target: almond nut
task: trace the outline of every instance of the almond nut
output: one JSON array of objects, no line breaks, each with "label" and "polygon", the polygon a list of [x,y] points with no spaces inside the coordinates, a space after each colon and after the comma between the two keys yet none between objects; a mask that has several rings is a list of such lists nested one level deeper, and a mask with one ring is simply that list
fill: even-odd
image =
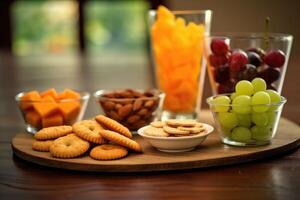
[{"label": "almond nut", "polygon": [[151,108],[148,109],[152,112],[156,110],[158,106],[158,100],[154,100],[154,102]]},{"label": "almond nut", "polygon": [[148,120],[152,117],[152,112],[148,111],[143,117],[143,119]]},{"label": "almond nut", "polygon": [[133,108],[132,104],[127,104],[123,106],[118,110],[118,115],[122,118],[126,117],[132,110],[132,106]]},{"label": "almond nut", "polygon": [[129,91],[123,91],[118,94],[123,98],[133,98],[133,94]]},{"label": "almond nut", "polygon": [[103,104],[104,109],[108,110],[112,110],[114,108],[115,104],[114,102],[110,101],[105,101]]},{"label": "almond nut", "polygon": [[143,103],[143,100],[139,98],[140,99],[136,99],[133,105],[133,111],[136,111],[140,109]]},{"label": "almond nut", "polygon": [[113,111],[111,111],[107,113],[108,116],[117,121],[121,121],[123,118],[118,115],[117,112]]},{"label": "almond nut", "polygon": [[146,125],[146,121],[142,119],[139,120],[132,124],[132,128],[135,129],[137,129],[145,125]]},{"label": "almond nut", "polygon": [[137,98],[144,97],[144,96],[141,92],[135,91],[132,92],[132,93],[136,99]]},{"label": "almond nut", "polygon": [[145,107],[150,108],[153,106],[154,102],[153,100],[147,100],[145,103]]},{"label": "almond nut", "polygon": [[130,104],[134,103],[133,102],[133,99],[121,99],[121,100],[117,102],[123,105]]},{"label": "almond nut", "polygon": [[131,124],[135,123],[136,122],[140,119],[140,116],[138,115],[131,115],[133,116],[129,116],[127,119],[127,122]]},{"label": "almond nut", "polygon": [[143,108],[137,112],[138,115],[143,116],[147,115],[148,114],[148,110],[145,108]]},{"label": "almond nut", "polygon": [[103,94],[103,97],[111,98],[115,98],[115,94],[113,93],[105,93],[107,94]]},{"label": "almond nut", "polygon": [[122,105],[118,103],[114,105],[116,106],[115,107],[114,106],[115,110],[119,110],[122,106]]},{"label": "almond nut", "polygon": [[149,97],[153,97],[154,96],[153,92],[149,91],[145,91],[144,94],[144,96]]}]

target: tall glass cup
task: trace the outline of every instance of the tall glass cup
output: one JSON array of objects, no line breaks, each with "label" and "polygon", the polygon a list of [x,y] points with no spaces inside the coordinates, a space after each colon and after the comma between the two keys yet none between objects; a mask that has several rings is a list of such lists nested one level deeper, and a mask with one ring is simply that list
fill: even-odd
[{"label": "tall glass cup", "polygon": [[205,52],[208,62],[208,72],[213,94],[217,94],[230,93],[234,92],[235,86],[238,81],[243,80],[251,81],[255,78],[259,77],[265,80],[267,84],[267,88],[275,90],[281,93],[288,64],[289,57],[292,45],[293,36],[288,34],[270,33],[266,36],[266,33],[225,33],[207,37],[205,41]]},{"label": "tall glass cup", "polygon": [[202,93],[205,75],[206,66],[205,59],[203,59],[204,38],[210,34],[210,28],[212,15],[212,11],[208,10],[190,11],[170,11],[165,8],[160,7],[157,11],[153,10],[149,11],[151,44],[153,60],[157,87],[166,93],[163,109],[162,119],[177,118],[197,118],[201,105]]}]

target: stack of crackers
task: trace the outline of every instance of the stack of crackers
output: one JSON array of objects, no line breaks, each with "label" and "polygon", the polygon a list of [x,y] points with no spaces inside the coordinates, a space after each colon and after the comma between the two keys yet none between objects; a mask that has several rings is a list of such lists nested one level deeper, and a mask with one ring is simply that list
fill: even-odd
[{"label": "stack of crackers", "polygon": [[189,136],[196,135],[202,133],[204,133],[206,130],[203,125],[202,123],[195,121],[197,120],[183,119],[168,119],[170,120],[162,121],[157,121],[150,123],[149,127],[145,128],[144,133],[145,135],[159,137],[172,137]]},{"label": "stack of crackers", "polygon": [[128,149],[137,152],[142,152],[140,144],[133,140],[131,132],[124,126],[114,120],[99,114],[95,119],[79,121],[72,126],[59,126],[44,128],[35,134],[35,140],[32,146],[33,150],[46,152],[50,152],[51,156],[58,158],[74,158],[82,155],[90,150],[89,156],[94,159],[99,160],[112,160],[122,158],[128,154]]}]

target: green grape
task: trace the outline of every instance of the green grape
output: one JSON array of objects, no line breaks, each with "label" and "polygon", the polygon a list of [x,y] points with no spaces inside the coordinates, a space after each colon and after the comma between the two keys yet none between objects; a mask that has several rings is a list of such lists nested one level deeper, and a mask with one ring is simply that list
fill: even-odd
[{"label": "green grape", "polygon": [[236,114],[234,113],[224,112],[226,113],[219,113],[218,115],[218,119],[223,129],[223,127],[230,129],[231,129],[237,126],[238,124],[238,120]]},{"label": "green grape", "polygon": [[230,98],[227,96],[221,95],[223,96],[219,96],[214,99],[213,98],[212,104],[213,102],[214,111],[217,112],[227,112],[229,110]]},{"label": "green grape", "polygon": [[250,96],[254,93],[254,89],[252,84],[250,84],[252,83],[246,80],[241,80],[243,81],[240,81],[236,84],[235,89],[237,94],[240,95],[246,95]]},{"label": "green grape", "polygon": [[257,125],[258,126],[266,126],[268,124],[269,118],[267,114],[265,113],[252,113],[252,117],[251,118],[253,123]]},{"label": "green grape", "polygon": [[237,114],[238,122],[238,126],[247,127],[245,128],[250,128],[251,124],[251,118],[249,114]]},{"label": "green grape", "polygon": [[221,133],[222,133],[224,137],[230,137],[231,131],[231,129],[224,127],[221,128]]},{"label": "green grape", "polygon": [[254,88],[254,93],[258,92],[259,91],[265,91],[267,87],[266,85],[266,81],[265,83],[264,79],[260,78],[256,78],[251,81],[251,82]]},{"label": "green grape", "polygon": [[251,129],[252,137],[253,139],[261,141],[266,141],[271,139],[272,132],[270,127],[268,126],[253,126]]},{"label": "green grape", "polygon": [[250,97],[246,95],[241,95],[237,96],[233,101],[232,106],[233,111],[240,114],[247,114],[251,112],[251,97]]},{"label": "green grape", "polygon": [[238,94],[234,92],[234,94],[233,92],[230,96],[231,100],[234,100],[238,95]]},{"label": "green grape", "polygon": [[238,142],[249,142],[251,139],[251,132],[248,128],[242,127],[238,127],[234,128],[231,134],[231,139]]},{"label": "green grape", "polygon": [[256,93],[252,96],[251,102],[253,107],[253,111],[260,113],[265,112],[269,109],[269,105],[264,105],[266,104],[270,104],[270,97],[268,93],[263,91],[260,91]]},{"label": "green grape", "polygon": [[[281,102],[281,96],[278,94],[279,93],[273,90],[267,90],[266,92],[269,94],[271,102],[271,104],[276,104]],[[272,111],[274,111],[278,109],[280,107],[276,105],[272,105],[274,106],[270,106],[269,110]]]},{"label": "green grape", "polygon": [[265,91],[269,94],[271,102],[272,103],[279,103],[281,101],[281,97],[278,92],[277,92],[273,90],[270,89]]},{"label": "green grape", "polygon": [[272,127],[273,127],[276,120],[277,114],[277,113],[273,111],[269,111],[268,113],[267,111],[268,121],[268,125]]}]

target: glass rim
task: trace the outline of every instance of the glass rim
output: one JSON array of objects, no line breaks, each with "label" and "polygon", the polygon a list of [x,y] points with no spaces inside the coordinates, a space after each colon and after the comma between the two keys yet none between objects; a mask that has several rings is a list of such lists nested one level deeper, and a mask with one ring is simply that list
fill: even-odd
[{"label": "glass rim", "polygon": [[[251,39],[264,40],[266,36],[265,33],[261,32],[215,32],[217,33],[212,33],[208,36],[205,37],[212,38],[217,38],[232,39],[230,38],[241,40],[247,40]],[[272,33],[268,33],[268,39],[273,40],[285,40],[292,41],[293,39],[293,35],[285,33],[280,33],[270,32]]]},{"label": "glass rim", "polygon": [[[209,9],[204,9],[206,10],[173,10],[175,11],[171,10],[171,12],[175,15],[185,15],[192,14],[190,15],[197,14],[205,14],[212,13],[213,11]],[[151,9],[147,12],[151,15],[155,15],[157,12],[157,10],[155,9]]]},{"label": "glass rim", "polygon": [[[78,91],[76,92],[80,93],[81,97],[76,99],[67,99],[55,100],[55,102],[61,103],[64,102],[75,102],[83,100],[86,100],[90,98],[90,93],[88,92],[82,92]],[[54,101],[47,100],[22,100],[21,97],[25,95],[23,94],[26,94],[26,92],[22,92],[18,93],[15,97],[15,101],[17,102],[21,102],[36,103],[41,103],[39,102],[45,103],[52,102]]]},{"label": "glass rim", "polygon": [[[94,98],[105,100],[112,100],[125,101],[134,99],[138,99],[138,98],[119,98],[103,97],[102,95],[106,93],[107,92],[113,92],[117,91],[126,90],[125,88],[118,88],[114,89],[104,89],[98,90],[93,93]],[[148,91],[154,91],[155,92],[154,96],[150,97],[139,97],[140,100],[141,99],[148,100],[152,100],[158,97],[161,98],[162,98],[166,95],[165,94],[162,90],[158,89],[149,89]],[[140,92],[142,91],[146,91],[146,90],[142,89],[133,89]]]},{"label": "glass rim", "polygon": [[[206,103],[210,105],[211,106],[217,105],[218,106],[231,106],[229,107],[236,106],[234,107],[238,106],[242,106],[240,105],[233,105],[232,102],[228,104],[225,104],[213,103],[212,100],[217,97],[222,96],[227,96],[227,97],[231,95],[233,93],[223,93],[225,94],[220,94],[211,96],[206,99]],[[287,100],[285,97],[281,96],[279,97],[281,97],[281,101],[277,103],[263,104],[257,104],[253,105],[251,104],[248,106],[279,106],[284,104],[288,101]]]}]

